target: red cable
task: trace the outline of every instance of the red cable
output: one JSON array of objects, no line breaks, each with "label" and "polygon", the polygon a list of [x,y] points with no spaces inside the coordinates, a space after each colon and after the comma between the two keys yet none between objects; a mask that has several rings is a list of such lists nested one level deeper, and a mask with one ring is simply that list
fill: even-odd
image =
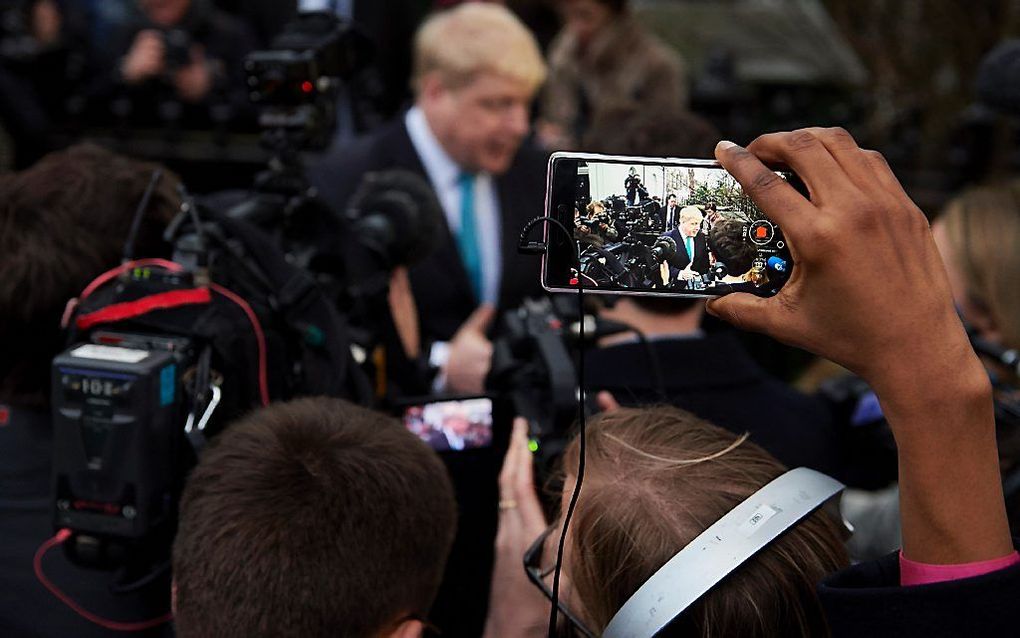
[{"label": "red cable", "polygon": [[91,613],[80,606],[45,577],[42,567],[42,559],[49,550],[64,543],[71,535],[71,530],[65,528],[58,531],[56,535],[43,543],[35,553],[33,564],[35,574],[40,583],[53,595],[74,612],[88,621],[109,630],[124,632],[136,632],[150,629],[171,621],[173,617],[172,613],[150,620],[135,622],[119,622],[106,619]]},{"label": "red cable", "polygon": [[257,316],[250,306],[241,296],[213,282],[210,286],[212,290],[230,300],[240,307],[246,314],[252,326],[257,341],[258,351],[258,379],[261,402],[263,406],[268,406],[270,401],[267,372],[268,367],[266,342],[263,330]]},{"label": "red cable", "polygon": [[[260,398],[263,406],[269,405],[270,401],[267,372],[268,365],[267,358],[267,351],[264,333],[257,316],[249,305],[243,298],[229,290],[217,284],[213,283],[210,288],[238,305],[246,314],[253,328],[257,340],[259,368],[258,374]],[[184,272],[184,267],[178,263],[159,258],[148,258],[126,262],[104,273],[91,282],[79,296],[78,301],[83,301],[97,289],[112,279],[133,268],[151,266],[161,267],[173,272]]]}]

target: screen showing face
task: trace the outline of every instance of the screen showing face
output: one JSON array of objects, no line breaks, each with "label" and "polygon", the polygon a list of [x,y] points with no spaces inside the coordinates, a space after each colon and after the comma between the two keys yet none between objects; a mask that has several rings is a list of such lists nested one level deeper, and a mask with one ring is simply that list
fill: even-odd
[{"label": "screen showing face", "polygon": [[[574,234],[569,244],[560,231],[550,230],[544,277],[546,288],[575,289],[582,278],[584,287],[595,292],[712,295],[741,291],[764,295],[775,294],[790,275],[792,261],[780,228],[766,217],[729,173],[716,165],[682,160],[659,163],[628,161],[625,157],[599,160],[568,158],[553,159],[548,212]],[[776,172],[786,180],[796,179],[790,173]]]},{"label": "screen showing face", "polygon": [[406,427],[437,451],[456,451],[490,446],[492,439],[493,407],[491,398],[473,398],[470,399],[442,401],[408,407],[404,412],[403,418]]}]

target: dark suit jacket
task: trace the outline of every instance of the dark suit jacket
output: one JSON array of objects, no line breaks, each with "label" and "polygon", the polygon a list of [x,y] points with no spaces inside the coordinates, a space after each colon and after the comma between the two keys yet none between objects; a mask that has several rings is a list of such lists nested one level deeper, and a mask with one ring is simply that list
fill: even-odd
[{"label": "dark suit jacket", "polygon": [[[692,257],[688,255],[684,238],[681,234],[679,228],[675,228],[665,234],[674,239],[677,245],[677,251],[674,257],[666,261],[670,264],[670,271],[671,277],[675,277],[677,272],[686,268],[692,261]],[[694,238],[694,252],[692,270],[699,273],[706,273],[709,268],[709,261],[707,239],[704,233],[699,232]]]},{"label": "dark suit jacket", "polygon": [[[519,255],[517,249],[520,232],[527,221],[543,214],[546,155],[526,143],[507,173],[496,179],[501,216],[502,275],[498,307],[500,311],[516,307],[525,297],[538,295],[542,292],[539,279],[540,261],[536,256]],[[309,179],[319,190],[322,199],[336,210],[342,210],[366,172],[395,168],[407,169],[428,179],[423,166],[415,150],[402,117],[377,132],[348,144],[342,144],[327,151],[323,158],[309,169]],[[472,292],[466,271],[459,257],[455,240],[444,219],[437,244],[430,256],[410,269],[411,284],[418,307],[423,340],[449,340],[478,304]]]},{"label": "dark suit jacket", "polygon": [[924,636],[930,638],[969,636],[1015,636],[1020,625],[1020,607],[1016,603],[1020,585],[1020,564],[984,575],[952,581],[900,588],[898,552],[878,560],[861,563],[840,571],[824,579],[817,589],[833,638]]},{"label": "dark suit jacket", "polygon": [[[661,210],[661,216],[663,221],[664,227],[667,231],[673,229],[669,227],[670,217],[669,206],[664,205]],[[675,228],[679,221],[679,213],[682,207],[678,206],[674,206],[672,214],[672,218],[673,228]]]},{"label": "dark suit jacket", "polygon": [[[430,618],[446,636],[479,636],[483,631],[487,606],[497,520],[499,454],[493,447],[445,454],[444,459],[453,481],[460,513],[457,532],[444,579]],[[507,173],[496,179],[501,215],[502,278],[497,311],[517,307],[525,297],[541,295],[539,258],[517,254],[519,235],[528,220],[544,214],[545,155],[526,144]],[[309,168],[309,179],[319,190],[322,199],[336,210],[342,210],[366,172],[395,168],[408,170],[429,179],[401,118],[372,134],[329,150],[319,162]],[[454,240],[443,216],[436,246],[430,256],[410,269],[411,284],[418,309],[423,340],[449,340],[477,305]],[[391,377],[398,372],[390,368]]]},{"label": "dark suit jacket", "polygon": [[661,369],[665,397],[658,394],[653,365],[646,350],[639,343],[629,343],[588,351],[585,356],[586,384],[591,392],[608,389],[623,406],[665,402],[687,410],[702,418],[736,433],[750,432],[751,440],[765,448],[788,467],[805,466],[839,476],[838,439],[829,412],[821,401],[799,393],[768,374],[754,362],[732,334],[714,333],[701,337],[652,341],[650,345]]}]

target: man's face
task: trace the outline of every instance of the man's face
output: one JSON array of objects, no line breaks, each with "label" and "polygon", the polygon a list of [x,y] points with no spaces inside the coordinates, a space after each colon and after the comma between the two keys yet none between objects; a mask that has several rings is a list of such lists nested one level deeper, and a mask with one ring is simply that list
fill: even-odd
[{"label": "man's face", "polygon": [[447,429],[458,436],[464,436],[468,431],[470,426],[470,422],[464,414],[454,414],[446,418],[444,424]]},{"label": "man's face", "polygon": [[529,114],[534,91],[523,82],[493,73],[481,73],[466,85],[449,89],[435,73],[424,80],[419,102],[433,131],[447,153],[465,170],[485,172],[498,175],[508,171],[523,140],[529,131]]},{"label": "man's face", "polygon": [[681,233],[686,237],[692,237],[696,236],[700,229],[703,217],[699,215],[684,215],[680,221]]},{"label": "man's face", "polygon": [[676,205],[676,198],[673,196],[669,196],[667,199],[667,206],[670,207],[675,207]]},{"label": "man's face", "polygon": [[566,27],[582,44],[586,44],[602,29],[612,21],[613,15],[607,6],[595,0],[566,0],[562,5],[562,13]]},{"label": "man's face", "polygon": [[167,27],[171,27],[180,23],[184,18],[191,4],[191,0],[139,0],[139,5],[152,22],[160,26]]}]

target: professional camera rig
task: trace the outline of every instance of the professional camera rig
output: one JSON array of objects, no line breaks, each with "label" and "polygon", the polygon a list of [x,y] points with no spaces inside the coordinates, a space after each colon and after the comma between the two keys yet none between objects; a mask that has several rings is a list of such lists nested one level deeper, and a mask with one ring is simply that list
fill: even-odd
[{"label": "professional camera rig", "polygon": [[[173,259],[135,259],[128,248],[123,264],[96,279],[80,295],[65,318],[70,348],[53,360],[54,476],[54,524],[72,533],[64,546],[72,560],[92,567],[122,567],[128,582],[165,567],[176,524],[177,503],[186,473],[205,440],[232,419],[257,406],[301,395],[332,395],[370,404],[372,392],[352,358],[345,322],[310,275],[288,263],[270,239],[248,225],[205,208],[185,196],[181,212],[164,236],[173,248]],[[137,216],[144,215],[145,199]]]}]

